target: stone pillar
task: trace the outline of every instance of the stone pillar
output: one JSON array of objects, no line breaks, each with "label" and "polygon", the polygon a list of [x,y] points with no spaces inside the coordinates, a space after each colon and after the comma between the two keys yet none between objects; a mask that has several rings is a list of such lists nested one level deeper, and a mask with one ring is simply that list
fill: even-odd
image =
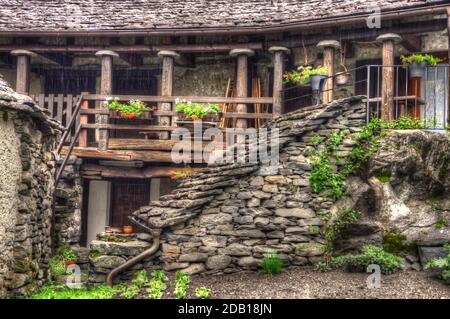
[{"label": "stone pillar", "polygon": [[394,70],[395,60],[394,62],[395,54],[395,44],[401,41],[401,37],[397,34],[392,33],[382,34],[375,39],[382,44],[382,73],[381,96],[381,118],[382,120],[391,122],[393,118],[393,111],[394,83]]},{"label": "stone pillar", "polygon": [[31,56],[34,56],[33,52],[26,50],[19,49],[11,51],[11,55],[17,56],[17,66],[16,87],[16,91],[21,94],[29,95],[30,87],[30,64]]},{"label": "stone pillar", "polygon": [[323,50],[323,66],[327,68],[327,75],[332,78],[328,78],[325,82],[323,88],[323,103],[329,103],[333,100],[334,96],[333,92],[334,84],[334,80],[332,77],[335,72],[334,67],[334,63],[335,51],[340,48],[340,43],[335,40],[325,40],[321,41],[317,44],[317,48]]},{"label": "stone pillar", "polygon": [[[105,95],[112,95],[113,75],[113,57],[118,57],[118,54],[112,51],[106,50],[96,51],[95,55],[101,57],[101,75],[100,94]],[[108,129],[98,129],[98,150],[108,150],[109,131]],[[106,114],[96,115],[96,124],[109,124],[109,115]],[[102,103],[98,105],[100,109],[109,109]]]},{"label": "stone pillar", "polygon": [[[248,87],[248,57],[254,55],[254,51],[250,49],[234,49],[230,51],[230,56],[238,58],[237,59],[236,87],[236,97],[247,97]],[[247,119],[237,119],[236,124],[236,128],[247,128]],[[247,113],[247,104],[237,104],[236,111],[239,113]]]},{"label": "stone pillar", "polygon": [[283,80],[282,76],[284,68],[284,54],[289,54],[290,52],[289,48],[277,46],[269,47],[269,52],[274,53],[273,68],[274,75],[273,88],[273,112],[274,116],[284,113],[282,102],[282,96]]},{"label": "stone pillar", "polygon": [[[161,88],[161,96],[172,96],[173,92],[173,84],[174,62],[176,57],[180,55],[176,52],[168,50],[159,51],[157,55],[162,58],[162,65]],[[159,116],[159,125],[164,126],[171,126],[171,116]],[[172,111],[172,103],[161,103],[159,109],[162,111]],[[159,135],[160,139],[169,139],[169,132],[161,132]],[[172,119],[175,121],[175,118]]]}]

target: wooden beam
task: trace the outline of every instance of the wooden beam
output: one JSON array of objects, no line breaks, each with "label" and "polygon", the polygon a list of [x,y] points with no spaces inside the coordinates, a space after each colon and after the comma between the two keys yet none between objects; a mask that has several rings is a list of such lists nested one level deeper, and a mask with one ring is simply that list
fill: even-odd
[{"label": "wooden beam", "polygon": [[[196,96],[156,96],[134,95],[114,95],[114,97],[118,97],[120,100],[125,101],[133,99],[137,99],[143,102],[167,102],[174,103],[176,99],[184,100],[193,102],[206,103],[211,103],[250,104],[272,104],[274,100],[270,97],[214,97]],[[104,101],[112,95],[92,94],[88,94],[83,97],[87,100],[100,101]]]},{"label": "wooden beam", "polygon": [[[96,148],[91,147],[85,148],[75,147],[72,151],[72,155],[84,158],[88,158],[107,159],[128,161],[129,160],[137,160],[145,162],[172,162],[171,152],[157,151],[146,151],[124,150],[100,150]],[[67,147],[63,147],[62,154],[67,154]]]},{"label": "wooden beam", "polygon": [[[96,52],[96,55],[101,57],[101,74],[100,93],[104,95],[108,95],[112,94],[113,76],[113,57],[119,55],[112,51],[107,50],[105,51],[100,51]],[[109,131],[106,129],[98,129],[98,146],[99,150],[107,150],[108,148]],[[98,124],[109,124],[109,114],[102,114],[95,117]],[[101,109],[106,108],[102,102],[97,106]]]},{"label": "wooden beam", "polygon": [[[181,172],[186,169],[183,167],[169,167],[165,166],[159,167],[149,167],[140,169],[136,168],[116,167],[105,166],[93,164],[86,164],[81,167],[81,175],[85,178],[129,178],[135,178],[139,179],[144,178],[155,178],[168,177],[172,176],[176,172]],[[194,172],[201,170],[197,168],[190,168]]]},{"label": "wooden beam", "polygon": [[[173,91],[173,83],[174,63],[174,59],[180,55],[174,51],[168,50],[164,50],[159,52],[158,51],[158,56],[162,57],[162,65],[161,88],[161,95],[166,96],[171,96]],[[158,118],[159,125],[164,126],[170,126],[172,121],[176,120],[167,116],[162,116]],[[160,110],[165,111],[172,111],[172,105],[166,102],[160,103]],[[160,139],[168,139],[170,135],[166,132],[160,133]]]},{"label": "wooden beam", "polygon": [[420,52],[421,50],[421,38],[415,35],[410,34],[408,35],[403,35],[402,38],[401,45],[406,49],[411,52]]},{"label": "wooden beam", "polygon": [[[178,144],[183,141],[177,140],[162,140],[140,139],[110,139],[109,149],[114,150],[145,150],[162,151],[166,151],[170,152],[176,144]],[[193,150],[195,145],[190,141],[183,142],[183,144],[190,145]],[[203,147],[209,144],[209,142],[203,142]]]},{"label": "wooden beam", "polygon": [[30,88],[30,60],[33,53],[29,51],[21,50],[13,50],[10,54],[17,56],[16,84],[16,90],[18,93],[28,95]]},{"label": "wooden beam", "polygon": [[340,43],[335,40],[325,40],[318,43],[317,47],[323,50],[323,66],[327,68],[327,74],[330,78],[326,79],[323,89],[323,103],[329,103],[333,100],[334,96],[333,92],[334,86],[334,82],[332,77],[335,73],[334,66],[335,54],[335,50],[340,48]]},{"label": "wooden beam", "polygon": [[134,53],[143,54],[149,54],[164,50],[177,51],[183,53],[216,52],[227,52],[234,48],[244,47],[253,49],[254,50],[262,50],[264,45],[260,42],[248,43],[243,44],[239,43],[221,44],[197,44],[175,45],[157,45],[153,46],[143,45],[116,45],[94,46],[78,46],[74,45],[60,46],[53,46],[33,44],[31,45],[0,45],[0,52],[9,52],[16,49],[27,50],[38,53],[89,53],[104,50],[110,50],[122,54]]},{"label": "wooden beam", "polygon": [[284,54],[290,53],[289,49],[285,47],[271,47],[268,52],[272,52],[274,56],[273,61],[273,70],[274,74],[273,87],[273,114],[278,115],[284,113],[284,111],[282,108],[282,96],[283,82],[284,60]]},{"label": "wooden beam", "polygon": [[[81,113],[81,111],[86,110],[89,108],[89,104],[88,100],[83,100],[81,106],[81,108],[79,118],[79,122],[76,126],[78,127],[78,124],[82,125],[79,136],[79,146],[82,147],[87,147],[87,143],[88,133],[86,128],[83,128],[84,125],[88,124],[88,116]],[[88,93],[86,92],[82,92],[81,95]]]}]

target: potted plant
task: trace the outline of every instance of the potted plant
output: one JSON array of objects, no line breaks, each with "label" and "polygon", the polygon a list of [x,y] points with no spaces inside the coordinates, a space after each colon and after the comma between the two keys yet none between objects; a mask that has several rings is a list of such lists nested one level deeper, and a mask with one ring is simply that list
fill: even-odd
[{"label": "potted plant", "polygon": [[77,257],[74,251],[67,247],[64,247],[62,251],[62,256],[64,263],[64,264],[66,267],[70,265],[75,264],[77,261]]},{"label": "potted plant", "polygon": [[124,234],[132,234],[134,230],[132,226],[128,225],[124,226],[123,225],[123,230],[122,230]]},{"label": "potted plant", "polygon": [[340,64],[343,70],[342,72],[339,72],[335,74],[335,83],[337,86],[341,86],[345,85],[349,82],[350,78],[350,73],[349,73],[345,64],[345,59],[346,49],[345,45],[341,48],[340,53]]},{"label": "potted plant", "polygon": [[195,103],[188,101],[182,101],[178,99],[175,101],[176,105],[176,110],[179,114],[179,117],[186,119],[189,121],[193,121],[195,126],[197,121],[206,120],[213,122],[218,122],[218,114],[221,110],[221,107],[217,104],[209,103],[207,104]]},{"label": "potted plant", "polygon": [[148,106],[139,100],[131,100],[127,103],[122,103],[117,97],[113,99],[108,99],[108,103],[107,105],[109,109],[116,111],[119,117],[127,119],[137,119],[141,118],[142,114],[145,112],[152,112],[157,110],[157,106]]},{"label": "potted plant", "polygon": [[428,66],[434,66],[443,60],[428,54],[423,55],[421,54],[413,54],[407,57],[402,55],[401,58],[404,67],[408,67],[410,79],[420,79],[424,77],[426,68]]},{"label": "potted plant", "polygon": [[321,91],[324,83],[324,80],[328,77],[327,74],[328,71],[326,67],[319,66],[314,68],[310,66],[300,66],[297,70],[285,72],[283,75],[284,83],[295,83],[301,85],[306,85],[310,83],[313,91]]}]

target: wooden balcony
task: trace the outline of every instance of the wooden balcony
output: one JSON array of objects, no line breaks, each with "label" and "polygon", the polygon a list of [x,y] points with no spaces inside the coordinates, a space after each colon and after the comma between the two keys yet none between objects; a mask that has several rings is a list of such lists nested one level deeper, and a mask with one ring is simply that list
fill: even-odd
[{"label": "wooden balcony", "polygon": [[[145,112],[139,120],[129,120],[120,118],[115,112],[99,106],[109,97],[104,95],[92,94],[69,95],[65,96],[61,94],[45,96],[41,94],[33,97],[36,101],[67,128],[58,149],[64,155],[71,154],[79,157],[105,160],[128,161],[157,162],[168,163],[172,162],[171,151],[173,147],[180,140],[173,140],[170,135],[180,126],[179,113],[172,111],[153,111],[151,116]],[[246,104],[249,110],[266,110],[259,113],[222,112],[218,114],[218,122],[204,123],[210,126],[214,126],[224,131],[226,127],[234,127],[237,119],[246,119],[249,127],[259,127],[266,121],[272,119],[271,107],[273,99],[270,97],[252,98],[196,97],[192,96],[176,96],[172,97],[154,96],[131,96],[117,95],[119,99],[124,101],[133,100],[139,100],[148,105],[156,105],[160,103],[170,103],[173,111],[176,98],[201,103],[214,103],[224,105],[229,110],[233,110],[236,104]],[[98,130],[108,130],[108,148],[104,150],[99,149]],[[158,125],[160,116],[171,118],[170,126]],[[105,116],[109,119],[106,124],[99,124],[98,116]],[[169,139],[160,139],[160,133],[167,132]],[[204,144],[212,141],[202,138]],[[184,142],[192,144],[193,140]]]}]

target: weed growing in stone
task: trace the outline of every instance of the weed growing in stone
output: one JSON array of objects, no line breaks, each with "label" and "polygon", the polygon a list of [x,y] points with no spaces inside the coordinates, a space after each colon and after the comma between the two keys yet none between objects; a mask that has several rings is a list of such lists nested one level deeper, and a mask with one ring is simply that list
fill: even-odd
[{"label": "weed growing in stone", "polygon": [[282,261],[278,255],[274,253],[272,253],[265,256],[264,257],[261,264],[262,270],[263,273],[273,275],[281,273],[283,269],[283,265]]},{"label": "weed growing in stone", "polygon": [[440,258],[436,258],[431,260],[425,265],[424,269],[441,269],[442,271],[440,275],[443,280],[448,284],[450,284],[450,244],[448,244],[443,247],[448,250],[448,254],[446,257]]},{"label": "weed growing in stone", "polygon": [[324,262],[319,263],[316,267],[317,270],[322,271],[344,267],[353,272],[357,271],[360,272],[365,272],[368,266],[372,264],[378,265],[383,274],[387,274],[395,272],[401,269],[402,265],[402,258],[389,253],[382,249],[384,248],[373,245],[365,245],[362,249],[361,253],[356,255],[345,255],[331,258],[329,265]]}]

